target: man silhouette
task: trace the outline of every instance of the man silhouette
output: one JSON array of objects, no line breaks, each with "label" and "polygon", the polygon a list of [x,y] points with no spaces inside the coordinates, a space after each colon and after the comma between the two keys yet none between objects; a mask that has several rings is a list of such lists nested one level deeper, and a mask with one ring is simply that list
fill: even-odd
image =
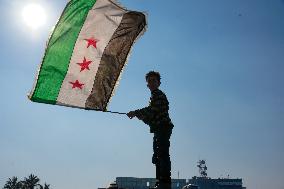
[{"label": "man silhouette", "polygon": [[169,103],[166,96],[159,88],[161,78],[159,72],[151,71],[146,74],[147,87],[150,89],[151,93],[150,103],[147,107],[133,111],[131,111],[127,114],[130,119],[136,117],[141,120],[150,127],[150,132],[154,134],[153,141],[153,151],[152,162],[156,167],[156,178],[157,180],[155,188],[162,189],[171,189],[171,164],[169,152],[170,142],[170,137],[174,126],[172,123],[168,113],[169,107]]}]

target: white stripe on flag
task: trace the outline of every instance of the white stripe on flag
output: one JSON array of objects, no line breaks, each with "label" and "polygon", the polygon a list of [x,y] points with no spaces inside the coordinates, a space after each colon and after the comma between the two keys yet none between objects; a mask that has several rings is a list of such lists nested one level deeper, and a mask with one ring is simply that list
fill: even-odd
[{"label": "white stripe on flag", "polygon": [[[84,108],[86,100],[91,93],[94,81],[99,65],[103,52],[113,34],[119,25],[121,21],[123,14],[127,12],[121,9],[112,3],[108,0],[97,0],[93,8],[89,13],[84,24],[76,42],[70,62],[67,74],[62,84],[57,100],[57,104],[61,105],[76,106]],[[89,69],[85,69],[80,72],[81,68],[77,63],[82,63],[85,57],[87,61],[92,61],[89,65]],[[88,43],[85,39],[89,39],[92,38],[99,40],[96,44],[98,48],[95,48],[91,45],[87,48]],[[71,88],[74,86],[70,82],[75,83],[77,79],[79,83],[83,83],[82,89],[78,88]]]}]

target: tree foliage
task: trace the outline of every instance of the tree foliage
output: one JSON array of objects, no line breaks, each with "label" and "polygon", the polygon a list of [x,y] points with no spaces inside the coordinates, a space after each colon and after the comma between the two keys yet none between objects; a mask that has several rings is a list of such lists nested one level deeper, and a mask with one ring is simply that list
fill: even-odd
[{"label": "tree foliage", "polygon": [[39,183],[40,179],[36,176],[32,174],[27,177],[23,178],[25,179],[21,181],[19,181],[17,177],[15,177],[9,178],[9,179],[4,186],[3,189],[50,189],[50,185],[45,183],[46,184],[42,185]]}]

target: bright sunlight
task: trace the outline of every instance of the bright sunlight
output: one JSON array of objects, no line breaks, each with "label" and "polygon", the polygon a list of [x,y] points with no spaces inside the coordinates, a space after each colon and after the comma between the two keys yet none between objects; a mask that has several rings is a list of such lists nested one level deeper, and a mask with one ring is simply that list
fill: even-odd
[{"label": "bright sunlight", "polygon": [[42,6],[41,6],[37,4],[28,4],[23,8],[22,13],[23,19],[27,26],[28,26],[32,29],[37,29],[41,26],[45,24],[46,20],[46,15],[45,11]]}]

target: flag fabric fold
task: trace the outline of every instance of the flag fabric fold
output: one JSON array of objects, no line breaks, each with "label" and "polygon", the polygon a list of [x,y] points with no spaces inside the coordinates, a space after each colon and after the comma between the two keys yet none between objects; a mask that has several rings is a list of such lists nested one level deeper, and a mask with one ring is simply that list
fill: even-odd
[{"label": "flag fabric fold", "polygon": [[88,109],[92,109],[105,111],[116,86],[130,51],[135,41],[146,29],[146,19],[144,14],[140,12],[126,10],[120,6],[114,1],[110,0],[71,0],[65,8],[57,24],[54,29],[50,38],[32,90],[29,95],[30,101],[67,106]]}]

